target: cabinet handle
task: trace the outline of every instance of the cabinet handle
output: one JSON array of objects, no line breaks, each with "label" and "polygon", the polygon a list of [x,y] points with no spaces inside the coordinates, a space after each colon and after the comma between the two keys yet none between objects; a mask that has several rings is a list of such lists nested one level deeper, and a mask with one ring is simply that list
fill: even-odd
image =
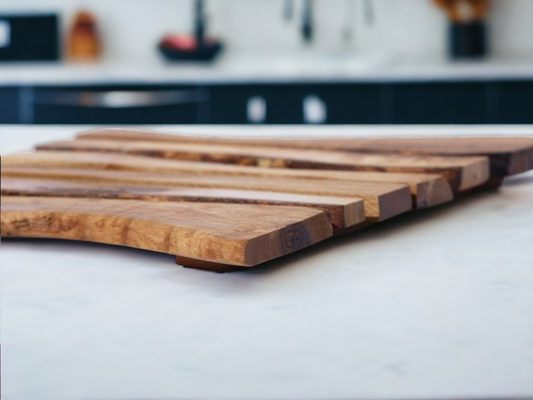
[{"label": "cabinet handle", "polygon": [[60,90],[39,90],[35,92],[34,104],[38,104],[71,106],[109,108],[155,107],[166,105],[195,104],[204,101],[204,96],[200,91],[194,90],[171,90],[149,91],[82,91]]}]

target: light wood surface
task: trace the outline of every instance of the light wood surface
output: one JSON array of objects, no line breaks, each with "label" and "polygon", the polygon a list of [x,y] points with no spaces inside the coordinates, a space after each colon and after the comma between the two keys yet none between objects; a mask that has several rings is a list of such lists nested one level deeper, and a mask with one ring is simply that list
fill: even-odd
[{"label": "light wood surface", "polygon": [[447,179],[454,190],[459,191],[470,189],[483,184],[489,179],[489,165],[487,157],[451,157],[429,156],[410,156],[355,153],[334,151],[303,150],[268,147],[197,144],[150,141],[99,140],[77,140],[73,141],[62,141],[38,146],[38,149],[49,150],[114,152],[193,161],[205,161],[263,167],[346,170],[429,173],[438,173]]},{"label": "light wood surface", "polygon": [[380,183],[354,182],[349,185],[339,185],[337,181],[300,179],[291,179],[264,177],[260,179],[248,176],[205,175],[180,173],[158,173],[135,171],[118,171],[83,169],[20,167],[14,167],[2,166],[2,177],[20,177],[58,179],[76,181],[111,182],[135,184],[139,185],[174,186],[219,189],[235,189],[311,195],[318,196],[322,195],[338,197],[347,197],[364,200],[365,216],[375,222],[384,220],[408,211],[412,209],[412,203],[409,188],[405,185],[389,183]]},{"label": "light wood surface", "polygon": [[314,209],[301,207],[286,207],[240,204],[224,204],[100,199],[2,196],[1,205],[1,225],[2,237],[51,238],[90,241],[146,249],[214,263],[250,266],[297,251],[332,236],[332,227],[325,213]]},{"label": "light wood surface", "polygon": [[84,152],[49,151],[35,151],[37,152],[10,155],[1,159],[2,167],[19,166],[75,168],[84,168],[114,170],[135,170],[158,173],[181,172],[203,174],[240,175],[244,176],[317,179],[325,179],[337,181],[396,183],[409,185],[413,199],[413,206],[417,209],[431,207],[448,202],[453,199],[453,194],[450,186],[442,176],[436,174],[394,173],[354,171],[344,171],[273,168],[261,168],[231,165],[207,162],[194,162],[112,153]]},{"label": "light wood surface", "polygon": [[383,139],[353,139],[317,140],[315,144],[310,141],[305,141],[299,145],[295,141],[291,141],[291,145],[303,148],[345,149],[350,151],[380,153],[387,154],[458,156],[488,156],[490,164],[491,177],[501,177],[518,174],[533,169],[533,138],[520,138],[405,138]]},{"label": "light wood surface", "polygon": [[302,149],[315,149],[394,154],[423,155],[488,156],[490,160],[492,178],[518,174],[533,169],[533,137],[465,137],[443,138],[436,137],[424,138],[352,138],[294,139],[275,139],[200,137],[195,136],[177,135],[125,129],[103,129],[79,134],[78,139],[86,139],[138,140],[164,141],[172,143],[227,144],[250,146],[261,146]]},{"label": "light wood surface", "polygon": [[1,194],[9,196],[77,197],[88,198],[132,199],[154,201],[177,201],[212,203],[256,204],[306,207],[315,208],[323,211],[327,214],[335,228],[348,228],[362,223],[365,219],[363,200],[358,198],[334,197],[245,190],[218,189],[186,187],[151,186],[85,181],[67,181],[47,179],[31,179],[2,177]]}]

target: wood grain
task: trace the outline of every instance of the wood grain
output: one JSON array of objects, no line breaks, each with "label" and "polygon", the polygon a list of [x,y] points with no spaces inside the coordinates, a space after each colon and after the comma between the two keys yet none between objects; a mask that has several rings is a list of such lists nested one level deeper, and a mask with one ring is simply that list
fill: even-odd
[{"label": "wood grain", "polygon": [[453,200],[453,194],[450,186],[444,178],[437,174],[393,173],[354,171],[344,171],[273,168],[261,168],[205,162],[204,163],[111,153],[51,151],[35,151],[37,152],[10,155],[1,159],[2,167],[19,166],[77,168],[84,168],[110,170],[136,170],[150,172],[182,172],[194,174],[212,174],[246,176],[315,179],[326,179],[336,181],[359,182],[394,183],[405,184],[409,186],[413,199],[413,207],[419,209],[436,206]]},{"label": "wood grain", "polygon": [[311,208],[267,206],[259,205],[198,203],[72,198],[1,196],[1,237],[51,238],[81,240],[146,249],[209,262],[242,266],[252,266],[299,250],[330,237],[333,231],[325,213]]},{"label": "wood grain", "polygon": [[154,201],[179,201],[213,203],[258,204],[268,205],[297,206],[315,208],[323,211],[327,214],[335,228],[348,228],[362,223],[365,219],[363,199],[357,198],[333,197],[259,191],[218,189],[186,187],[151,186],[85,181],[67,181],[47,179],[30,179],[2,177],[1,184],[1,194],[11,196],[73,197],[121,199],[132,199]]},{"label": "wood grain", "polygon": [[110,182],[135,184],[139,185],[174,186],[219,189],[232,189],[287,193],[321,196],[346,197],[364,200],[365,216],[375,222],[384,220],[408,211],[412,209],[412,203],[409,189],[406,185],[387,183],[350,182],[350,184],[339,185],[338,181],[315,179],[295,179],[264,177],[260,179],[250,176],[207,175],[178,173],[156,173],[140,171],[115,171],[109,170],[46,168],[30,167],[14,167],[2,165],[2,179],[9,177],[44,178],[77,181]]},{"label": "wood grain", "polygon": [[[496,138],[405,138],[383,139],[344,139],[321,141],[314,146],[326,149],[348,149],[352,151],[390,154],[456,156],[488,156],[490,165],[491,177],[502,177],[519,174],[533,169],[533,138]],[[302,143],[303,148],[312,148],[313,143]]]},{"label": "wood grain", "polygon": [[204,144],[172,143],[153,141],[95,140],[62,141],[38,146],[41,150],[90,151],[135,154],[156,157],[194,161],[205,161],[262,167],[345,170],[428,173],[438,173],[447,179],[454,190],[460,191],[479,186],[489,180],[489,166],[487,157],[450,157],[428,156],[406,156],[354,153],[335,151],[301,150],[267,147],[212,145]]},{"label": "wood grain", "polygon": [[275,147],[301,149],[329,150],[394,154],[420,155],[459,156],[488,156],[490,161],[491,177],[501,177],[521,173],[533,169],[533,137],[465,137],[443,138],[434,137],[430,138],[340,138],[306,139],[273,139],[200,137],[159,133],[144,131],[121,129],[104,129],[80,134],[77,138],[84,140],[88,139],[97,140],[108,139],[134,141],[162,141],[172,143],[216,144]]}]

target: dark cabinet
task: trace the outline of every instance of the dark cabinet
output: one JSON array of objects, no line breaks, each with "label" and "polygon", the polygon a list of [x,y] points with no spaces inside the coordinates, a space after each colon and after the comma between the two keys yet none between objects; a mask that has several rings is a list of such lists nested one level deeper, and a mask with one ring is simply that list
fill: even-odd
[{"label": "dark cabinet", "polygon": [[128,86],[124,87],[102,86],[98,87],[69,87],[63,88],[45,87],[35,88],[32,95],[32,113],[33,123],[40,124],[89,124],[93,123],[106,124],[193,124],[201,122],[207,123],[207,97],[204,89],[195,87]]},{"label": "dark cabinet", "polygon": [[37,104],[34,109],[34,119],[33,123],[38,124],[146,124],[193,124],[197,123],[197,110],[195,105],[168,106],[146,107],[113,108],[101,107],[89,107],[58,105],[47,105]]},{"label": "dark cabinet", "polygon": [[0,89],[0,123],[9,124],[15,124],[20,122],[19,107],[19,88],[15,87],[4,87]]},{"label": "dark cabinet", "polygon": [[392,122],[396,124],[483,124],[488,122],[487,95],[487,83],[425,83],[414,85],[408,84],[394,84],[393,95],[393,113]]},{"label": "dark cabinet", "polygon": [[305,101],[311,98],[320,103],[324,110],[324,124],[378,124],[381,120],[381,114],[380,85],[376,84],[266,84],[262,85],[222,85],[210,87],[210,121],[214,124],[244,124],[254,122],[250,117],[249,112],[250,102],[259,98],[264,104],[265,114],[260,123],[271,124],[301,124],[306,122],[304,107]]},{"label": "dark cabinet", "polygon": [[[376,84],[333,84],[331,85],[318,85],[301,88],[299,99],[301,109],[306,98],[314,97],[325,103],[326,111],[326,116],[325,123],[330,124],[377,124],[381,123],[382,116],[381,103],[381,92],[380,85]],[[300,123],[305,122],[301,119]]]},{"label": "dark cabinet", "polygon": [[242,83],[194,85],[122,85],[6,87],[0,88],[0,123],[73,124],[299,124],[308,123],[337,124],[521,124],[533,123],[533,80],[511,81],[400,82],[336,83],[274,83],[250,84]]},{"label": "dark cabinet", "polygon": [[522,81],[524,82],[503,82],[498,84],[498,105],[499,103],[497,122],[503,124],[529,124],[533,123],[533,82]]}]

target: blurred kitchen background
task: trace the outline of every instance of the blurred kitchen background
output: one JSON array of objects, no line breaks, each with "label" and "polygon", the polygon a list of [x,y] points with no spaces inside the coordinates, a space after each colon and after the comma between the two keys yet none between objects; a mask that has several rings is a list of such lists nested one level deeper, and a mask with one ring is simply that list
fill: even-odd
[{"label": "blurred kitchen background", "polygon": [[0,5],[0,123],[5,124],[533,124],[533,0],[303,0],[1,0]]}]

